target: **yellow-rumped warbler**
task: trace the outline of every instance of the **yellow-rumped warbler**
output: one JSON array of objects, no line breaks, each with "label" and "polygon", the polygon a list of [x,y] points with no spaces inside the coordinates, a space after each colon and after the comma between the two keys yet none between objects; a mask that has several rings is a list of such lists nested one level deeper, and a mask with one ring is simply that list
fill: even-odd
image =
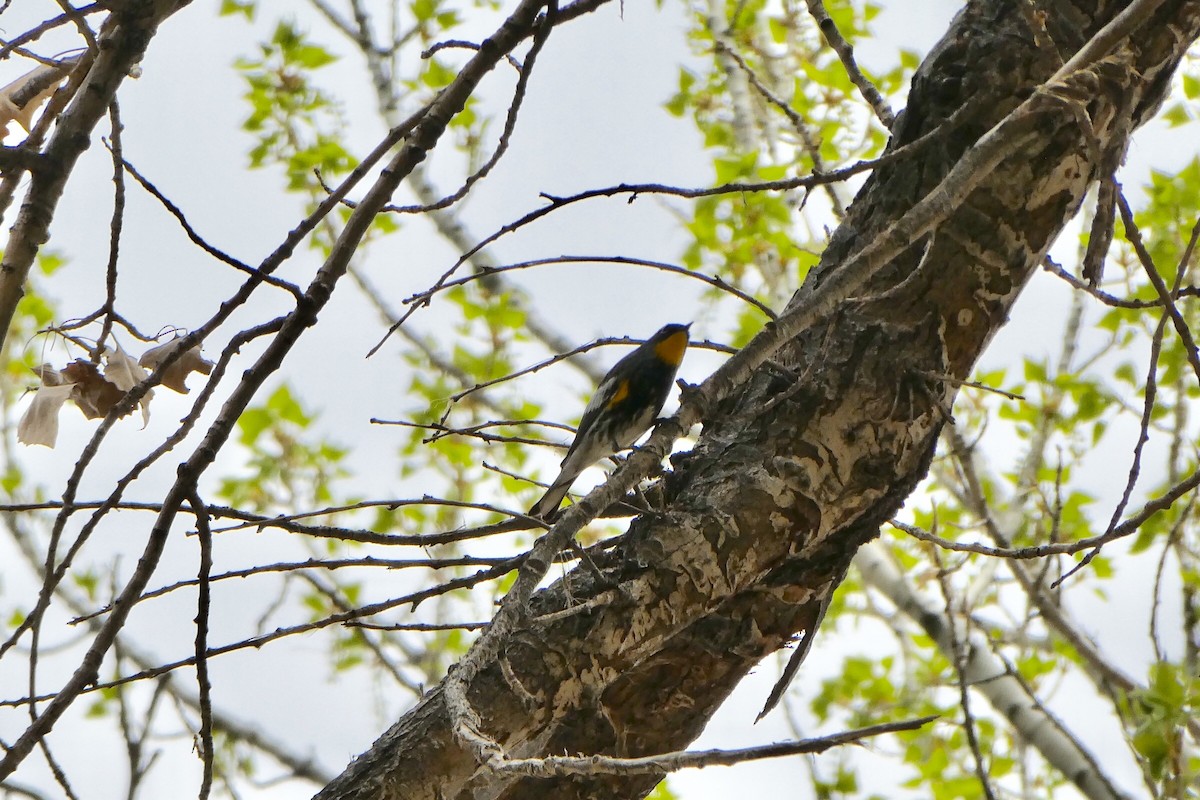
[{"label": "yellow-rumped warbler", "polygon": [[586,468],[600,459],[630,447],[650,427],[663,407],[688,344],[688,324],[667,324],[640,346],[617,362],[601,381],[584,412],[574,440],[561,464],[560,473],[543,496],[530,510],[530,515],[545,519],[553,516],[576,478]]}]

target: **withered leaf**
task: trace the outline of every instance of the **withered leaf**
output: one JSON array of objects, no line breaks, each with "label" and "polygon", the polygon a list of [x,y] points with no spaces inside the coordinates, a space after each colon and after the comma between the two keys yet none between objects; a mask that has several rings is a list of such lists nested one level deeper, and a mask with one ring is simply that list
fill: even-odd
[{"label": "withered leaf", "polygon": [[44,363],[35,368],[34,371],[39,377],[44,386],[60,386],[68,382],[60,371],[49,364]]},{"label": "withered leaf", "polygon": [[[183,353],[166,371],[163,376],[162,385],[174,391],[185,394],[190,391],[185,384],[186,377],[194,371],[208,376],[213,371],[213,364],[202,357],[200,345],[195,345]],[[177,337],[147,351],[139,359],[139,365],[151,371],[175,352],[183,341],[181,337]]]},{"label": "withered leaf", "polygon": [[[134,359],[123,350],[119,343],[115,343],[115,348],[105,348],[105,364],[104,377],[123,392],[127,392],[145,379],[149,374]],[[153,390],[148,390],[139,402],[143,420],[143,427],[148,424],[149,416],[149,403],[153,396]]]},{"label": "withered leaf", "polygon": [[61,81],[78,62],[80,58],[74,57],[55,64],[45,64],[37,67],[0,89],[0,139],[7,135],[9,123],[16,121],[28,133],[33,125],[33,115],[39,105],[53,95]]},{"label": "withered leaf", "polygon": [[71,397],[75,387],[70,384],[53,384],[45,382],[36,391],[32,402],[19,421],[17,429],[17,441],[26,445],[40,445],[50,448],[55,446],[59,428],[58,416],[64,403]]},{"label": "withered leaf", "polygon": [[96,365],[82,359],[78,359],[62,369],[61,373],[74,387],[71,398],[89,420],[106,416],[111,409],[119,402],[126,392],[101,375]]},{"label": "withered leaf", "polygon": [[111,348],[106,348],[104,353],[105,361],[104,377],[123,391],[128,391],[147,377],[147,372],[117,344],[115,349]]}]

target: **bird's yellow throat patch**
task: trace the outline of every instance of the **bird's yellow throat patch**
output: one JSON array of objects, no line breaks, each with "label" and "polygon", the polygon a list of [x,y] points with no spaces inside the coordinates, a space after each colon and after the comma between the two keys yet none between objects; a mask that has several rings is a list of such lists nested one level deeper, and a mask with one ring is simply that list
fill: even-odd
[{"label": "bird's yellow throat patch", "polygon": [[686,331],[679,331],[655,345],[656,356],[673,366],[678,366],[681,362],[688,345],[688,335]]}]

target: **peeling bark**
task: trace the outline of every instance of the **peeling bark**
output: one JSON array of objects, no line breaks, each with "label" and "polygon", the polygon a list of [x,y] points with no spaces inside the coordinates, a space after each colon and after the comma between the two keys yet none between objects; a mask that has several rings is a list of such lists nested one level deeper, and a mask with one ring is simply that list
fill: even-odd
[{"label": "peeling bark", "polygon": [[[1101,60],[1040,96],[1021,147],[945,216],[932,233],[878,270],[860,293],[786,344],[770,365],[708,415],[695,451],[674,457],[659,514],[642,516],[593,571],[578,570],[533,598],[527,622],[503,645],[501,658],[473,679],[468,696],[485,729],[513,758],[565,753],[641,756],[681,749],[695,737],[734,686],[766,655],[819,624],[820,613],[855,553],[897,509],[925,474],[957,387],[939,376],[964,379],[1067,221],[1076,213],[1090,184],[1126,150],[1129,134],[1159,108],[1183,52],[1200,34],[1200,2],[1168,2]],[[932,145],[875,173],[860,192],[793,305],[938,186],[978,139],[1026,100],[1127,4],[1079,0],[1052,4],[1046,26],[1058,54],[1039,47],[1016,3],[976,0],[962,11],[915,75],[908,105],[893,129],[893,150],[956,118]],[[524,779],[483,769],[452,735],[440,686],[434,689],[318,798],[618,798],[643,796],[658,781],[653,775]],[[623,600],[586,605],[616,585]]]}]

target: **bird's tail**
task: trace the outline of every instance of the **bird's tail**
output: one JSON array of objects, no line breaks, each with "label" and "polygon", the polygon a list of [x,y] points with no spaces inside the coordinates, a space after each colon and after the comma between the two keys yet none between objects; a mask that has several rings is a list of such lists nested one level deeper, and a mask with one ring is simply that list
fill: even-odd
[{"label": "bird's tail", "polygon": [[575,476],[565,479],[561,476],[529,510],[529,515],[547,521],[551,520],[555,516],[573,481]]},{"label": "bird's tail", "polygon": [[548,521],[554,518],[559,507],[577,477],[592,463],[603,456],[603,444],[592,443],[589,448],[580,449],[573,445],[562,462],[560,472],[541,499],[530,510],[529,515]]}]

